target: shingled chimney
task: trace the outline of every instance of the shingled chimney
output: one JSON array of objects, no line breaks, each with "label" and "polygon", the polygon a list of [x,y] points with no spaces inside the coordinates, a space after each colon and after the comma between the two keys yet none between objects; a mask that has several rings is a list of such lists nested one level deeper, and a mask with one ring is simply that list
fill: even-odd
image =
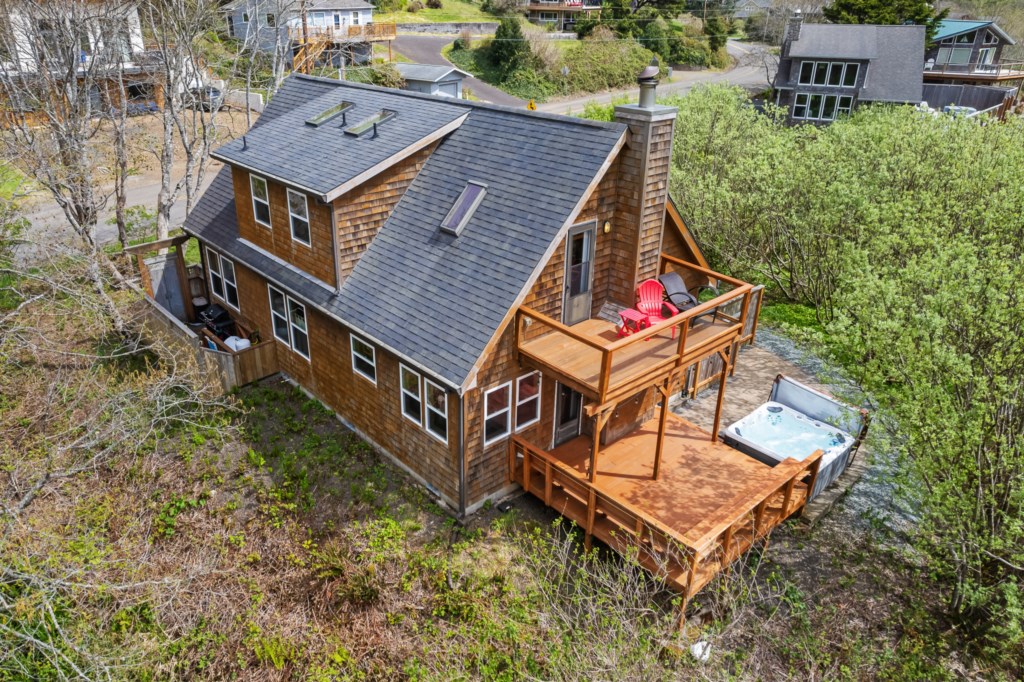
[{"label": "shingled chimney", "polygon": [[638,76],[640,92],[638,105],[615,106],[615,120],[628,125],[629,133],[625,149],[620,156],[617,219],[620,256],[635,264],[633,288],[641,281],[657,276],[667,200],[675,118],[678,111],[675,107],[660,106],[655,102],[656,88],[660,71],[655,58]]}]

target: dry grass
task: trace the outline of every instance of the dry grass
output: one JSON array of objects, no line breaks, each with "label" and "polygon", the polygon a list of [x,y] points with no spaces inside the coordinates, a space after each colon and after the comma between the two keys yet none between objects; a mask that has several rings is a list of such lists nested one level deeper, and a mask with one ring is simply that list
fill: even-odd
[{"label": "dry grass", "polygon": [[[673,596],[630,561],[605,552],[583,554],[572,529],[551,525],[555,515],[529,498],[520,498],[508,514],[488,508],[461,525],[435,504],[419,486],[343,428],[330,412],[282,380],[247,388],[186,423],[169,424],[80,474],[47,487],[18,518],[8,517],[0,545],[0,677],[62,679],[81,669],[90,676],[135,679],[325,680],[334,679],[642,680],[675,679],[940,679],[955,667],[929,632],[927,602],[919,603],[918,571],[901,556],[881,554],[870,536],[827,524],[809,533],[794,527],[778,532],[763,557],[760,550],[701,594],[681,639],[674,628]],[[154,355],[97,358],[100,329],[55,299],[25,312],[49,348],[31,350],[9,334],[0,342],[0,495],[8,507],[54,449],[47,441],[129,380],[149,387],[169,366]],[[713,644],[710,662],[698,664],[685,651],[699,637]],[[35,646],[10,632],[42,637]]]}]

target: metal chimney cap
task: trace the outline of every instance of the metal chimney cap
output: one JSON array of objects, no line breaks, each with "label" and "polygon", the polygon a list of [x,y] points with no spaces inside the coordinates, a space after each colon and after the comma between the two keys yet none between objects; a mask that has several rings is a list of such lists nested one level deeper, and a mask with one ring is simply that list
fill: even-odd
[{"label": "metal chimney cap", "polygon": [[646,82],[657,82],[657,78],[660,74],[660,70],[657,57],[653,57],[650,64],[639,75],[637,81],[638,83],[643,84]]}]

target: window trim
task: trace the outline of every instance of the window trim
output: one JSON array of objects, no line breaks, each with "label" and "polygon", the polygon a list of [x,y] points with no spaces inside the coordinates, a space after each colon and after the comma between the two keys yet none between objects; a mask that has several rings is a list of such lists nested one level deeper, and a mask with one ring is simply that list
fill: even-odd
[{"label": "window trim", "polygon": [[[376,386],[377,382],[376,376],[377,372],[376,359],[376,349],[373,345],[354,333],[350,333],[350,350],[352,371],[362,377]],[[356,352],[355,343],[356,340],[371,349],[372,357],[368,359]],[[359,369],[356,360],[357,357],[370,364],[373,368],[373,377],[369,376]]]},{"label": "window trim", "polygon": [[[271,331],[274,339],[287,347],[293,352],[311,363],[311,349],[309,327],[308,307],[280,289],[268,283],[268,302],[271,318]],[[302,315],[305,326],[300,332],[305,335],[307,352],[304,353],[296,347],[294,340],[294,334],[296,326],[292,316],[292,305],[302,308]],[[284,316],[274,311],[273,292],[279,293],[284,300],[285,310]],[[277,329],[274,324],[275,316],[284,320],[287,331],[287,339],[282,339],[277,333]]]},{"label": "window trim", "polygon": [[[292,351],[307,360],[311,362],[311,357],[310,339],[307,310],[306,306],[288,295],[287,297],[288,313],[290,345]],[[292,318],[292,305],[302,308],[302,317],[305,328],[299,331],[305,336],[307,352],[305,354],[297,348],[294,342],[294,333],[296,328],[296,324]]]},{"label": "window trim", "polygon": [[[399,380],[398,384],[399,388],[400,410],[404,418],[405,418],[423,429],[424,423],[423,377],[420,373],[410,368],[403,363],[399,363]],[[414,398],[419,404],[419,410],[418,419],[414,418],[406,412],[405,401],[406,396]],[[410,374],[416,377],[417,391],[415,394],[405,388],[403,380],[404,373]]]},{"label": "window trim", "polygon": [[[512,435],[512,408],[514,403],[512,389],[512,381],[508,381],[484,392],[483,399],[483,417],[482,432],[485,448],[490,446]],[[506,407],[502,410],[494,414],[488,414],[487,408],[488,396],[503,389],[508,391],[508,401]],[[503,433],[488,440],[486,427],[488,420],[500,414],[505,411],[506,428]]]},{"label": "window trim", "polygon": [[[291,348],[290,327],[290,323],[288,317],[288,299],[287,294],[272,285],[268,284],[268,297],[271,320],[272,334],[276,340],[286,344]],[[280,295],[284,301],[284,305],[285,309],[283,315],[274,310],[273,293],[275,292]],[[278,335],[275,323],[275,316],[284,322],[286,338],[282,338]]]},{"label": "window trim", "polygon": [[[424,427],[427,433],[443,444],[448,446],[448,391],[424,376],[423,381],[423,405],[425,410],[424,417]],[[442,413],[431,405],[428,399],[428,390],[432,387],[441,392],[444,397],[444,411]],[[443,438],[431,429],[429,419],[430,411],[443,417],[445,425],[445,434]]]},{"label": "window trim", "polygon": [[[800,62],[800,66],[797,76],[797,85],[815,87],[846,88],[856,88],[859,79],[861,63],[857,62],[804,60]],[[856,69],[857,74],[852,84],[846,84],[847,74],[852,68]],[[815,79],[819,69],[824,64],[824,82],[818,84]],[[829,82],[834,69],[838,69],[839,77],[839,84],[833,84]],[[803,78],[806,65],[810,65],[810,79]]]},{"label": "window trim", "polygon": [[[289,189],[286,189],[287,199],[287,205],[289,217],[290,231],[292,240],[308,247],[311,247],[312,235],[310,216],[308,205],[308,198],[306,194]],[[309,241],[304,241],[296,236],[294,222],[296,219],[304,221],[306,225],[306,229],[309,236]],[[305,216],[299,216],[293,213],[291,199],[292,195],[302,197],[305,212]]]},{"label": "window trim", "polygon": [[[516,415],[515,432],[517,433],[540,422],[541,416],[542,374],[538,371],[533,371],[520,376],[516,378],[515,383],[516,390],[515,401]],[[520,381],[535,375],[537,378],[537,391],[535,395],[531,396],[524,400],[520,399]],[[521,425],[518,420],[518,413],[521,406],[532,401],[536,401],[537,406],[536,415],[533,419]]]},{"label": "window trim", "polygon": [[[254,220],[257,224],[267,228],[272,229],[272,216],[269,193],[269,184],[266,178],[251,173],[249,174],[250,184],[250,190]],[[268,218],[268,222],[264,222],[259,219],[256,207],[257,201],[266,205]],[[257,180],[263,183],[266,196],[266,200],[261,199],[257,199],[253,183]]]},{"label": "window trim", "polygon": [[[240,302],[237,281],[237,270],[236,263],[206,245],[208,278],[210,289],[210,294],[235,311],[240,313]],[[233,281],[229,282],[225,274],[224,261],[230,262]],[[216,292],[213,282],[214,273],[221,282],[221,294]],[[235,304],[232,304],[228,296],[228,285],[234,290]],[[216,262],[216,269],[212,266]]]}]

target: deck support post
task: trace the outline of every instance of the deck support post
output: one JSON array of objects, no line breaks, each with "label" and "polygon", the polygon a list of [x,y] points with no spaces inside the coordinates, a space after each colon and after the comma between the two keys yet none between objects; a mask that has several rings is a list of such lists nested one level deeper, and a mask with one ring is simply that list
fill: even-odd
[{"label": "deck support post", "polygon": [[722,368],[720,376],[716,406],[713,427],[711,437],[712,442],[717,442],[720,428],[722,406],[723,406],[726,381],[729,371],[730,359],[724,351],[717,351],[722,361]]},{"label": "deck support post", "polygon": [[669,377],[662,386],[657,387],[661,397],[661,405],[659,417],[659,422],[658,437],[656,443],[655,455],[653,473],[653,480],[659,480],[667,420],[667,415],[670,392],[671,377]]},{"label": "deck support post", "polygon": [[594,429],[593,438],[590,456],[590,469],[588,473],[588,480],[592,483],[595,481],[596,475],[598,451],[599,451],[601,433],[612,413],[612,409],[608,409],[594,416]]}]

